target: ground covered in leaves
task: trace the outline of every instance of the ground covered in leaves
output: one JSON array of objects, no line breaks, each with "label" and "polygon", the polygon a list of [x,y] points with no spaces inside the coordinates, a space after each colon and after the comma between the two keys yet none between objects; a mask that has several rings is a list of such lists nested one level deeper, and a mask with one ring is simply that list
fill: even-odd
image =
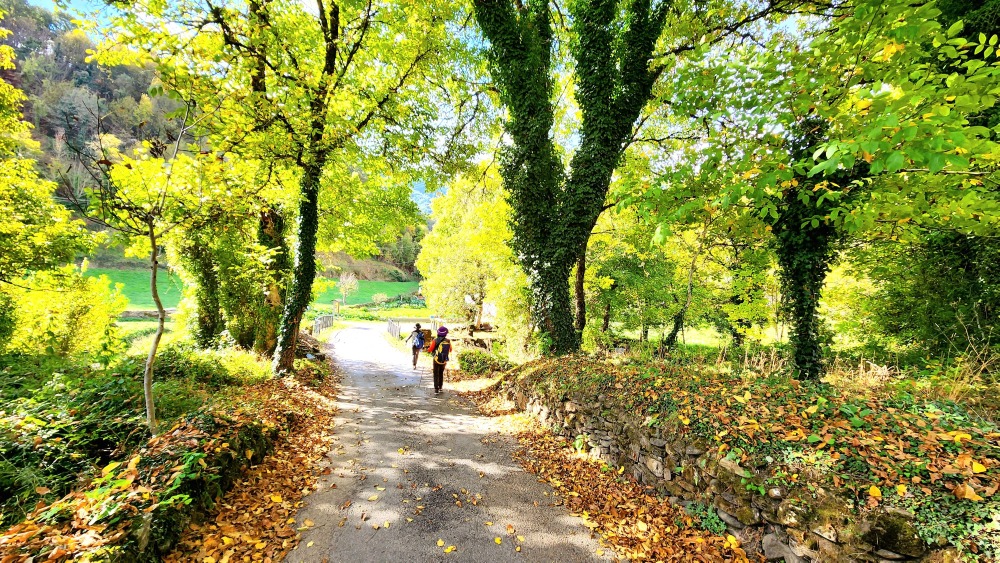
[{"label": "ground covered in leaves", "polygon": [[165,558],[165,562],[196,561],[200,563],[225,563],[241,561],[280,561],[298,545],[301,531],[315,524],[308,520],[298,521],[294,516],[303,503],[302,499],[315,489],[320,471],[318,463],[330,449],[333,438],[333,420],[336,414],[336,386],[328,379],[317,387],[299,383],[289,387],[286,382],[275,382],[262,390],[266,395],[252,414],[266,421],[287,421],[274,444],[274,452],[240,478],[202,523],[191,523],[184,532],[176,550]]},{"label": "ground covered in leaves", "polygon": [[464,394],[476,401],[484,415],[496,417],[497,425],[517,438],[522,448],[515,456],[523,467],[554,487],[563,498],[568,509],[575,515],[584,519],[586,525],[599,536],[602,545],[622,559],[648,561],[748,561],[746,553],[734,537],[716,535],[704,530],[699,517],[669,502],[610,466],[578,454],[568,440],[552,433],[524,415],[515,414],[514,405],[504,400],[497,387],[480,385]]},{"label": "ground covered in leaves", "polygon": [[859,513],[887,504],[915,513],[920,537],[930,545],[953,545],[972,557],[1000,557],[1000,494],[1000,433],[991,421],[973,416],[960,404],[922,398],[902,384],[873,396],[847,393],[830,384],[803,382],[778,374],[765,377],[751,372],[736,373],[716,364],[685,365],[675,361],[614,364],[580,356],[532,362],[507,375],[507,380],[544,396],[590,403],[600,402],[604,408],[640,413],[649,427],[661,427],[665,435],[684,436],[710,447],[747,467],[757,468],[752,486],[762,491],[774,486],[807,493],[814,486],[841,492]]},{"label": "ground covered in leaves", "polygon": [[[80,484],[54,501],[42,500],[20,521],[0,535],[0,560],[4,563],[33,561],[92,560],[144,561],[161,559],[211,561],[276,561],[296,544],[297,532],[289,517],[312,482],[307,466],[327,450],[336,390],[327,364],[297,361],[297,377],[242,385],[229,394],[224,387],[217,390],[220,399],[180,418],[173,426],[122,457],[116,457],[90,478],[82,473]],[[21,434],[47,432],[53,421],[37,420],[29,428],[19,421]],[[207,515],[216,522],[196,524]],[[180,539],[181,550],[170,553]],[[245,476],[245,468],[252,466],[254,471]],[[223,495],[235,485],[234,493]],[[237,512],[245,516],[226,517]]]}]

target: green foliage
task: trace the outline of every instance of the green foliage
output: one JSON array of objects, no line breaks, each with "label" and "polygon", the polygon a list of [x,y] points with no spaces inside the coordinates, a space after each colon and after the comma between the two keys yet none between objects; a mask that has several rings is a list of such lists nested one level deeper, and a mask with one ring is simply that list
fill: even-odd
[{"label": "green foliage", "polygon": [[[227,386],[259,383],[268,377],[267,362],[253,352],[232,348],[216,350],[200,350],[185,344],[173,344],[165,347],[158,356],[156,365],[159,378],[165,381],[183,379],[217,389]],[[144,358],[140,356],[133,356],[124,359],[113,368],[124,373],[136,375],[141,374]]]},{"label": "green foliage", "polygon": [[688,505],[685,509],[685,513],[698,519],[698,528],[712,533],[716,535],[723,535],[727,532],[727,527],[713,507],[697,502]]},{"label": "green foliage", "polygon": [[[5,526],[16,522],[43,496],[51,500],[63,495],[76,485],[78,477],[109,461],[121,448],[128,449],[135,447],[148,437],[142,420],[142,392],[140,380],[110,374],[94,373],[67,363],[62,374],[37,373],[47,380],[28,395],[6,403],[0,414],[0,495],[5,500],[0,508]],[[18,371],[30,372],[33,359],[29,356],[12,362]],[[53,365],[47,362],[33,364],[44,369]],[[35,491],[42,487],[49,489],[51,493]]]},{"label": "green foliage", "polygon": [[916,345],[928,354],[941,356],[967,353],[971,347],[988,347],[996,343],[1000,328],[1000,274],[994,266],[1000,258],[1000,247],[992,239],[948,233],[929,236],[922,241],[903,246],[882,244],[869,248],[856,257],[858,263],[865,266],[876,287],[870,296],[857,305],[873,320],[873,326],[884,339],[898,345]]},{"label": "green foliage", "polygon": [[478,182],[463,176],[455,179],[449,186],[448,192],[432,201],[434,227],[424,239],[416,265],[424,275],[421,290],[435,314],[481,325],[488,304],[495,308],[495,324],[501,327],[507,338],[523,342],[530,330],[525,299],[527,280],[517,263],[510,246],[511,232],[509,224],[510,208],[505,199],[498,179],[495,174],[485,170]]},{"label": "green foliage", "polygon": [[[144,356],[123,357],[107,370],[95,370],[76,361],[40,355],[0,355],[0,397],[4,405],[0,411],[0,498],[6,499],[0,506],[0,516],[5,526],[15,522],[41,498],[53,501],[75,487],[80,476],[89,474],[142,444],[149,436],[142,417]],[[160,398],[158,409],[162,424],[171,424],[208,404],[213,394],[228,386],[244,386],[261,382],[270,376],[269,363],[254,354],[238,350],[202,351],[182,346],[167,346],[157,357],[157,372],[160,376],[153,388]]]},{"label": "green foliage", "polygon": [[467,373],[475,375],[488,375],[493,373],[506,371],[513,367],[512,363],[504,358],[495,355],[487,351],[474,348],[464,348],[456,354],[462,370]]},{"label": "green foliage", "polygon": [[58,273],[40,273],[22,281],[22,285],[5,287],[0,292],[14,303],[13,315],[16,320],[12,335],[0,346],[5,352],[28,354],[45,353],[61,355],[97,354],[108,341],[116,338],[114,322],[127,305],[126,300],[106,277],[84,277],[79,269],[68,267]]}]

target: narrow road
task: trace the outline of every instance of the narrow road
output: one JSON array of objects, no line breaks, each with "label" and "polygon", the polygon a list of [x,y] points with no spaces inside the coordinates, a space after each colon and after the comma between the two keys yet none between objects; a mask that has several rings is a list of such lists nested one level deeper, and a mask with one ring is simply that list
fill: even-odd
[{"label": "narrow road", "polygon": [[432,388],[429,356],[422,357],[419,370],[413,371],[408,356],[385,341],[379,326],[356,326],[337,332],[331,340],[336,360],[343,373],[336,445],[329,455],[331,473],[321,480],[321,488],[306,498],[306,506],[299,512],[298,524],[311,520],[315,526],[303,532],[301,544],[287,557],[290,562],[543,561],[603,561],[611,555],[597,556],[599,546],[579,519],[569,515],[552,489],[521,469],[511,456],[515,441],[492,430],[490,419],[479,415],[474,406],[451,391],[446,378],[445,391],[436,397]]}]

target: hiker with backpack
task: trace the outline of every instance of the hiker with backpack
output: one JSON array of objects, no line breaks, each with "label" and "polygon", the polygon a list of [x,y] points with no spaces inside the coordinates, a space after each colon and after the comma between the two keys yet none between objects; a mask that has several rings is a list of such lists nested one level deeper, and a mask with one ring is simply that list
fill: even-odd
[{"label": "hiker with backpack", "polygon": [[425,343],[424,338],[424,334],[419,323],[415,323],[415,328],[403,343],[409,342],[412,338],[413,342],[412,347],[413,365],[413,369],[417,369],[417,366],[419,355],[423,348]]},{"label": "hiker with backpack", "polygon": [[448,328],[441,326],[437,332],[437,338],[430,343],[429,351],[433,360],[433,371],[434,393],[440,393],[442,389],[444,373],[446,365],[449,360],[449,355],[451,351],[451,341],[447,338]]}]

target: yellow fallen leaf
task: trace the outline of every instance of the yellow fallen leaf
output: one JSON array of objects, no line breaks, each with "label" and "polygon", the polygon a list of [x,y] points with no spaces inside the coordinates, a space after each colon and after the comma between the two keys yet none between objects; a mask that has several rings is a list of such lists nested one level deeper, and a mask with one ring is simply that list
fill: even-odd
[{"label": "yellow fallen leaf", "polygon": [[869,493],[870,497],[878,499],[882,499],[882,494],[880,489],[876,486],[872,485],[869,490]]},{"label": "yellow fallen leaf", "polygon": [[513,525],[509,524],[506,527],[506,529],[507,533],[512,535],[515,533],[515,529]]},{"label": "yellow fallen leaf", "polygon": [[978,462],[973,462],[972,465],[972,469],[974,473],[982,473],[987,471],[986,467],[982,464]]},{"label": "yellow fallen leaf", "polygon": [[446,544],[445,543],[443,539],[439,539],[436,544],[440,547],[442,547]]},{"label": "yellow fallen leaf", "polygon": [[408,517],[406,519],[407,522],[413,522],[413,519]]},{"label": "yellow fallen leaf", "polygon": [[604,550],[600,549],[598,549],[594,552],[599,556],[603,556],[604,554]]},{"label": "yellow fallen leaf", "polygon": [[444,553],[450,553],[456,550],[457,549],[456,546],[452,545],[449,545],[448,547],[444,549]]},{"label": "yellow fallen leaf", "polygon": [[216,563],[216,559],[215,558],[210,556],[206,556],[203,560],[203,563]]},{"label": "yellow fallen leaf", "polygon": [[524,542],[526,537],[519,535],[518,534],[517,539],[520,542]]},{"label": "yellow fallen leaf", "polygon": [[502,541],[501,537],[497,536],[496,538],[495,536],[494,542],[499,545],[503,542]]},{"label": "yellow fallen leaf", "polygon": [[520,552],[521,550],[521,546],[516,546],[515,549],[516,552]]},{"label": "yellow fallen leaf", "polygon": [[313,521],[310,519],[305,519],[303,523],[304,526],[311,527],[315,525]]},{"label": "yellow fallen leaf", "polygon": [[957,498],[968,500],[975,502],[981,501],[984,499],[977,494],[971,486],[967,484],[960,484],[952,491]]},{"label": "yellow fallen leaf", "polygon": [[262,550],[267,546],[266,542],[257,542],[254,547],[258,550]]},{"label": "yellow fallen leaf", "polygon": [[383,527],[388,529],[390,526],[390,521],[385,521]]},{"label": "yellow fallen leaf", "polygon": [[308,541],[307,547],[312,547],[314,544],[313,540],[312,542],[311,540],[309,543]]},{"label": "yellow fallen leaf", "polygon": [[235,542],[236,541],[232,538],[227,536],[223,536],[223,541],[224,545],[229,545]]},{"label": "yellow fallen leaf", "polygon": [[270,499],[275,503],[280,503],[282,502],[282,498],[280,494],[272,494],[271,496],[270,494]]},{"label": "yellow fallen leaf", "polygon": [[491,521],[486,521],[485,524],[487,526],[492,526],[493,524],[493,522]]},{"label": "yellow fallen leaf", "polygon": [[289,518],[286,520],[286,524],[290,525],[295,523],[295,519],[293,518]]},{"label": "yellow fallen leaf", "polygon": [[896,486],[896,491],[898,495],[902,497],[906,495],[907,489],[907,488],[905,484],[901,484]]},{"label": "yellow fallen leaf", "polygon": [[637,522],[637,528],[642,532],[646,532],[648,529],[648,525],[644,522],[640,520],[638,521]]},{"label": "yellow fallen leaf", "polygon": [[376,493],[375,495],[370,495],[372,496],[368,497],[368,501],[377,501],[379,497]]},{"label": "yellow fallen leaf", "polygon": [[400,448],[396,451],[401,455],[405,454],[405,450],[404,448]]},{"label": "yellow fallen leaf", "polygon": [[380,491],[384,491],[386,487],[376,486],[376,490]]}]

